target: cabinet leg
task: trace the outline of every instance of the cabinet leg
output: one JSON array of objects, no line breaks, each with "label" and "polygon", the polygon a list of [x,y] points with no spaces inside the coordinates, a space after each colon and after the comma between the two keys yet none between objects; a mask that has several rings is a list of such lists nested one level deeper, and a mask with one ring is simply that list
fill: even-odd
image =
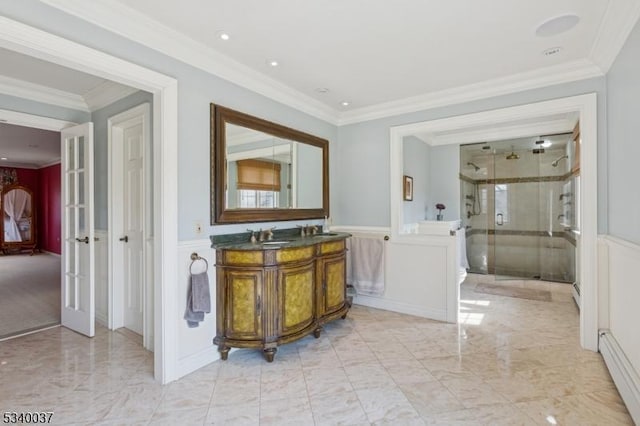
[{"label": "cabinet leg", "polygon": [[268,348],[270,349],[265,349],[263,350],[263,354],[267,362],[271,363],[274,359],[274,357],[277,351],[277,348]]},{"label": "cabinet leg", "polygon": [[322,329],[320,326],[313,331],[313,334],[316,339],[320,337]]},{"label": "cabinet leg", "polygon": [[346,313],[342,315],[341,318],[342,319],[344,320],[345,318],[346,320],[347,314],[348,313]]},{"label": "cabinet leg", "polygon": [[225,346],[219,346],[219,348],[218,349],[222,360],[226,360],[228,359],[228,355],[230,348]]}]

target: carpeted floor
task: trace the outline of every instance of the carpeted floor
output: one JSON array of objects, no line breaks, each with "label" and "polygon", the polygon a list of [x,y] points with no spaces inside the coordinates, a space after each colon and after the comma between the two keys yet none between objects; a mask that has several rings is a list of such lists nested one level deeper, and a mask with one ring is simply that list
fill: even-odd
[{"label": "carpeted floor", "polygon": [[552,301],[550,291],[532,288],[520,287],[514,287],[505,285],[484,283],[479,283],[474,289],[475,292],[511,297],[548,302]]},{"label": "carpeted floor", "polygon": [[50,254],[40,253],[31,256],[27,254],[0,255],[0,339],[54,325],[60,324],[61,277],[61,263],[60,258]]}]

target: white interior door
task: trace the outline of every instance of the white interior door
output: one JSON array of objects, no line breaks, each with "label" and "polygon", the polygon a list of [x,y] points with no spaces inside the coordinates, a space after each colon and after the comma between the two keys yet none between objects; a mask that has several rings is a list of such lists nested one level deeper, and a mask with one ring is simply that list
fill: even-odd
[{"label": "white interior door", "polygon": [[62,325],[89,337],[93,337],[95,330],[95,304],[94,229],[93,176],[93,122],[65,129],[61,132],[62,146],[62,186],[63,212],[62,231],[64,238],[62,249],[62,284],[61,319]]},{"label": "white interior door", "polygon": [[129,329],[139,334],[143,335],[144,281],[144,259],[143,255],[144,235],[144,214],[143,209],[144,175],[143,163],[144,149],[143,124],[141,120],[133,120],[122,125],[123,137],[123,164],[124,168],[123,185],[123,225],[124,235],[118,239],[123,243],[124,301],[124,326]]}]

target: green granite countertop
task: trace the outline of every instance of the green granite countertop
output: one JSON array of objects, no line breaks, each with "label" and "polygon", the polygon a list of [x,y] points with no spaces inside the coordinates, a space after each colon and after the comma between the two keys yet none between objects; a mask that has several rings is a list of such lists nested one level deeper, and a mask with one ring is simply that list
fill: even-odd
[{"label": "green granite countertop", "polygon": [[342,240],[351,236],[351,234],[342,232],[316,233],[318,234],[301,237],[299,229],[285,230],[274,230],[272,239],[262,242],[258,241],[254,243],[250,242],[250,233],[248,232],[237,234],[232,234],[211,236],[212,248],[217,249],[248,250],[260,250],[290,248],[302,247],[330,241]]}]

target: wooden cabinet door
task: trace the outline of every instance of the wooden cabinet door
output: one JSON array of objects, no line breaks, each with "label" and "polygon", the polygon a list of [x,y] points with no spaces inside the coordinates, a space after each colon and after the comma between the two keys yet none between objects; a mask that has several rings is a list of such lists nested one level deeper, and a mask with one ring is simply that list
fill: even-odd
[{"label": "wooden cabinet door", "polygon": [[320,272],[322,281],[321,286],[322,301],[321,306],[322,310],[321,314],[329,313],[337,310],[343,307],[346,299],[346,259],[344,253],[338,256],[328,257],[319,260]]},{"label": "wooden cabinet door", "polygon": [[284,336],[291,334],[303,329],[313,323],[315,318],[315,284],[316,280],[315,271],[315,264],[311,262],[305,265],[293,267],[283,267],[278,272],[279,294],[280,329],[279,332]]},{"label": "wooden cabinet door", "polygon": [[257,340],[261,339],[263,335],[262,326],[263,296],[263,270],[226,270],[226,301],[225,305],[226,337],[230,339],[247,340]]}]

